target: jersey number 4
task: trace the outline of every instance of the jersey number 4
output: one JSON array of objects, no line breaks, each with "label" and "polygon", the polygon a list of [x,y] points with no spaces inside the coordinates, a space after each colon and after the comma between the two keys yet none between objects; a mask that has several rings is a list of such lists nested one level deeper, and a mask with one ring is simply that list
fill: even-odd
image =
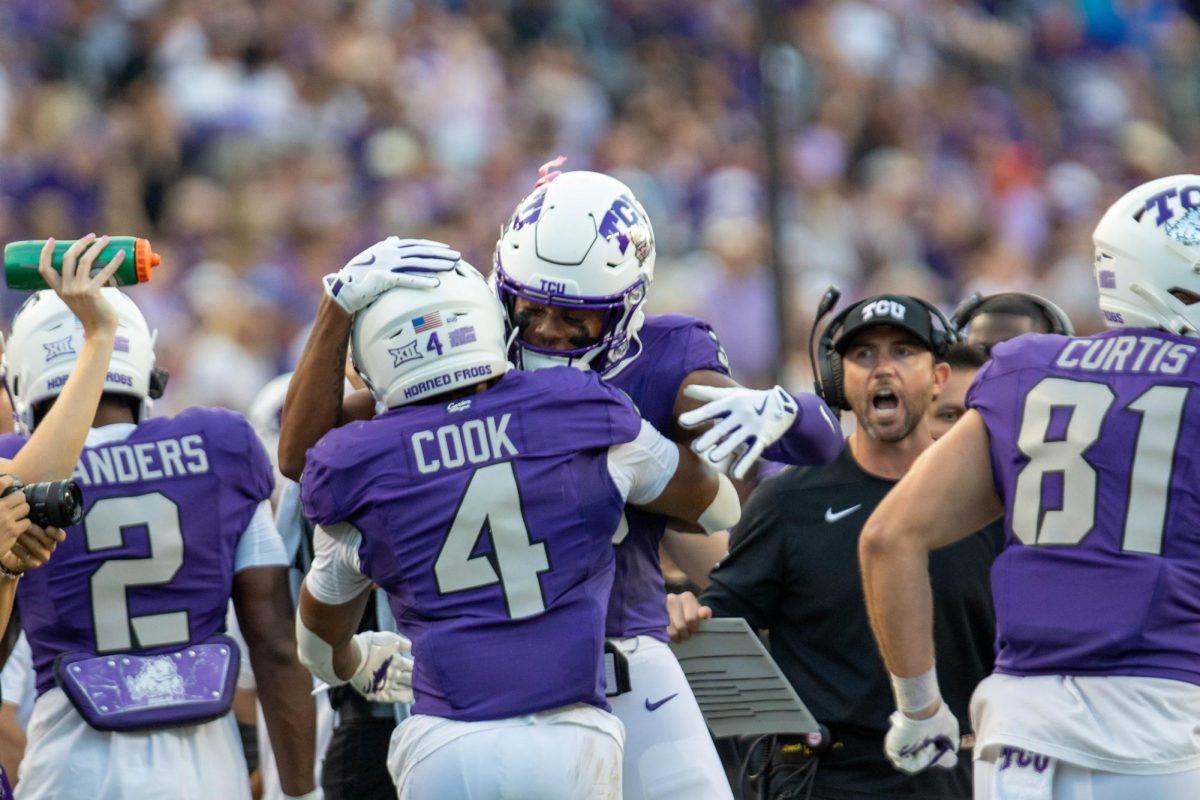
[{"label": "jersey number 4", "polygon": [[179,611],[129,616],[127,590],[141,586],[162,585],[171,581],[183,565],[184,549],[178,505],[159,491],[137,496],[105,498],[94,503],[83,520],[87,550],[96,552],[124,546],[124,530],[140,526],[146,529],[150,555],[144,558],[119,558],[106,561],[91,576],[90,585],[96,652],[103,653],[187,643],[190,638],[188,613]]},{"label": "jersey number 4", "polygon": [[[435,563],[434,570],[439,593],[446,594],[499,584],[505,596],[509,617],[516,619],[544,612],[545,606],[539,575],[550,568],[545,543],[531,541],[522,510],[520,492],[512,462],[500,462],[477,469],[472,475]],[[495,564],[484,554],[472,555],[485,531],[489,531]]]},{"label": "jersey number 4", "polygon": [[[1046,377],[1028,393],[1018,440],[1019,450],[1030,459],[1017,476],[1011,523],[1014,535],[1026,545],[1076,545],[1096,526],[1098,474],[1084,453],[1098,440],[1117,396],[1107,384]],[[1159,385],[1150,388],[1115,413],[1133,413],[1141,416],[1129,470],[1127,510],[1121,540],[1122,551],[1161,555],[1169,490],[1188,387]],[[1042,509],[1043,477],[1056,474],[1060,476],[1062,500],[1060,509]],[[1047,439],[1055,408],[1069,409],[1070,418],[1062,435]]]}]

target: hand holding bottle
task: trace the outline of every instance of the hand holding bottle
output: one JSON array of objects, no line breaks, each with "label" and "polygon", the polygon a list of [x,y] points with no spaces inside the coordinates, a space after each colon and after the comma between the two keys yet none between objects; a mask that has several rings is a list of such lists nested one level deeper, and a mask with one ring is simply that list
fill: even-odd
[{"label": "hand holding bottle", "polygon": [[53,238],[47,240],[41,251],[38,269],[47,285],[54,290],[80,321],[87,339],[99,334],[114,336],[118,322],[115,310],[99,291],[107,284],[124,260],[125,252],[121,250],[95,274],[91,274],[92,266],[101,252],[108,245],[109,237],[89,234],[71,244],[62,257],[61,276],[52,266],[55,242]]}]

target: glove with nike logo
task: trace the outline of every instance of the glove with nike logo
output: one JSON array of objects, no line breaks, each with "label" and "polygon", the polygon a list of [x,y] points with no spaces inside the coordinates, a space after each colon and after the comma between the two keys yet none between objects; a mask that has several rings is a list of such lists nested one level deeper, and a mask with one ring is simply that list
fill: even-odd
[{"label": "glove with nike logo", "polygon": [[780,386],[767,390],[754,390],[742,387],[717,387],[693,384],[684,388],[684,395],[707,403],[703,406],[680,415],[679,422],[684,428],[695,428],[711,420],[716,423],[692,443],[692,449],[717,468],[732,455],[728,473],[735,479],[743,479],[764,450],[782,436],[795,423],[798,407],[795,399]]},{"label": "glove with nike logo", "polygon": [[922,771],[931,765],[947,769],[954,768],[957,764],[956,752],[959,746],[959,723],[943,701],[934,715],[925,719],[915,720],[898,711],[893,712],[889,718],[890,728],[885,737],[885,752],[890,762],[898,769],[910,774]]},{"label": "glove with nike logo", "polygon": [[384,631],[369,631],[355,635],[352,641],[362,655],[358,668],[347,683],[369,701],[385,703],[407,703],[413,701],[412,682],[413,660],[410,655],[411,645],[407,638],[397,633]]},{"label": "glove with nike logo", "polygon": [[461,261],[461,254],[444,243],[422,239],[402,239],[392,236],[359,253],[339,271],[325,276],[323,282],[326,293],[348,314],[352,315],[365,308],[382,294],[394,288],[424,289],[437,287],[440,283],[437,273],[451,270]]}]

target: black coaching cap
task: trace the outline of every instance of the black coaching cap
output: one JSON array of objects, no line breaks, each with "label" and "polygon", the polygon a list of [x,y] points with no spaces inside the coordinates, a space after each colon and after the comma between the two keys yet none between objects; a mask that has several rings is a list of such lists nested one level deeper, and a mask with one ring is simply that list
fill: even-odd
[{"label": "black coaching cap", "polygon": [[934,329],[930,311],[925,304],[911,296],[887,294],[867,298],[851,308],[844,321],[840,335],[833,346],[839,355],[844,355],[856,335],[869,328],[882,325],[892,326],[909,332],[935,354],[940,354],[940,349],[935,343]]}]

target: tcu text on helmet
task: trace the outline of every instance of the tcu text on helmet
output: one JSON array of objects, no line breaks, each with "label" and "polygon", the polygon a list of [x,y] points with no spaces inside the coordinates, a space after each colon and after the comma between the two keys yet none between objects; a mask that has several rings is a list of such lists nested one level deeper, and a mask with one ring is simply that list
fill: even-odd
[{"label": "tcu text on helmet", "polygon": [[[1178,189],[1170,188],[1153,195],[1146,200],[1145,207],[1147,212],[1154,210],[1158,213],[1154,223],[1159,227],[1172,219],[1176,212],[1174,206],[1178,205],[1185,212],[1194,208],[1200,207],[1200,186],[1189,186]],[[1170,201],[1174,198],[1175,202]]]},{"label": "tcu text on helmet", "polygon": [[861,311],[861,319],[865,321],[880,317],[889,317],[901,321],[905,319],[906,307],[902,304],[893,300],[880,299],[864,306]]}]

